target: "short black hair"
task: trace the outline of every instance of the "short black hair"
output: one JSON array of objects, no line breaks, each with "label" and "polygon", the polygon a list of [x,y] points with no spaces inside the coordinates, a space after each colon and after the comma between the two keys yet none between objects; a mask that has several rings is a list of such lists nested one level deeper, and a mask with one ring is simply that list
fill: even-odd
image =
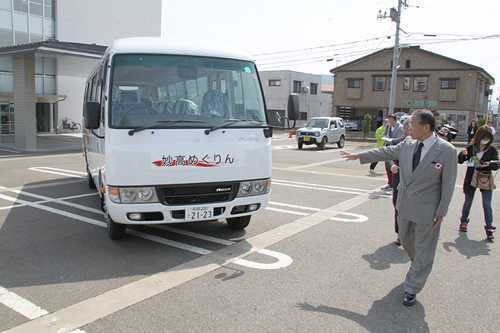
[{"label": "short black hair", "polygon": [[415,116],[419,124],[424,125],[429,125],[431,130],[431,131],[435,131],[436,127],[436,120],[431,110],[421,109],[419,110],[414,111],[412,115]]},{"label": "short black hair", "polygon": [[386,117],[388,118],[392,118],[393,120],[397,120],[397,118],[394,114],[390,114]]}]

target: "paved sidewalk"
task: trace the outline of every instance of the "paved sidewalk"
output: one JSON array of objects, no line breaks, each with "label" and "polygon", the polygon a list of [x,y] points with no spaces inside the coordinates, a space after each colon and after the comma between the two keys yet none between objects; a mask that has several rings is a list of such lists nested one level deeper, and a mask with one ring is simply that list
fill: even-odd
[{"label": "paved sidewalk", "polygon": [[66,133],[62,134],[41,134],[37,136],[37,148],[33,150],[23,150],[15,147],[14,136],[0,136],[0,150],[22,153],[39,153],[62,152],[71,152],[82,151],[82,133]]}]

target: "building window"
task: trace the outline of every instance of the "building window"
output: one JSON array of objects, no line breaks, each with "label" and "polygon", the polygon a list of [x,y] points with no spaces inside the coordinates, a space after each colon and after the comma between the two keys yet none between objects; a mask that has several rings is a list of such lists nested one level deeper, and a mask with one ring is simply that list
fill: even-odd
[{"label": "building window", "polygon": [[456,89],[457,87],[457,79],[441,79],[441,89]]},{"label": "building window", "polygon": [[411,60],[407,59],[409,60],[406,60],[405,67],[407,69],[411,68]]},{"label": "building window", "polygon": [[409,91],[410,89],[410,84],[411,78],[409,77],[404,77],[403,80],[403,90],[405,91]]},{"label": "building window", "polygon": [[302,83],[301,81],[293,81],[293,93],[299,93],[299,94],[301,93]]},{"label": "building window", "polygon": [[279,79],[273,79],[268,81],[269,87],[280,87],[281,85],[281,80]]},{"label": "building window", "polygon": [[36,57],[35,60],[35,86],[37,95],[56,95],[56,58]]},{"label": "building window", "polygon": [[14,0],[14,9],[18,11],[27,12],[28,10],[28,1],[26,0]]},{"label": "building window", "polygon": [[307,114],[307,112],[300,112],[300,115],[299,120],[306,120],[308,119]]},{"label": "building window", "polygon": [[373,77],[373,90],[376,91],[384,91],[386,86],[386,77]]},{"label": "building window", "polygon": [[348,83],[348,88],[361,88],[361,84],[362,80],[360,79],[347,79]]},{"label": "building window", "polygon": [[317,95],[318,93],[318,84],[316,83],[311,83],[310,86],[310,94],[313,95]]},{"label": "building window", "polygon": [[13,93],[13,56],[0,56],[0,93]]},{"label": "building window", "polygon": [[428,77],[416,77],[414,78],[413,87],[413,91],[416,92],[426,92],[428,88]]}]

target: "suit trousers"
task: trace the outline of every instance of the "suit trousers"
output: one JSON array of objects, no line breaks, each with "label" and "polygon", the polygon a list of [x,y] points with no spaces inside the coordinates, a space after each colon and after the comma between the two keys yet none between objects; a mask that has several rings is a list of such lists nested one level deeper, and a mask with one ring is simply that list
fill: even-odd
[{"label": "suit trousers", "polygon": [[398,219],[399,234],[400,240],[411,261],[411,264],[406,276],[404,287],[405,292],[412,294],[417,294],[422,290],[432,269],[439,237],[440,227],[434,231],[433,227],[433,223],[416,223],[402,219]]}]

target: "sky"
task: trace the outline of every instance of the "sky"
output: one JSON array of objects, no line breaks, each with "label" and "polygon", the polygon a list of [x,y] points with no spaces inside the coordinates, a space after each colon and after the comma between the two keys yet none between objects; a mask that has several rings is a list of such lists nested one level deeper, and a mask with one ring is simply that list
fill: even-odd
[{"label": "sky", "polygon": [[[259,70],[286,69],[328,75],[331,68],[345,63],[384,47],[391,47],[395,40],[379,37],[395,35],[395,24],[388,19],[378,21],[377,14],[380,10],[389,12],[389,8],[397,6],[397,0],[228,0],[163,0],[162,36],[173,43],[196,43],[240,51],[253,55],[257,62]],[[402,33],[402,40],[413,44],[430,43],[435,44],[421,44],[422,48],[482,67],[496,79],[494,90],[494,102],[500,93],[500,38],[437,44],[446,39],[500,34],[500,0],[408,0],[409,7],[403,11],[401,28],[408,34]],[[298,52],[263,55],[288,50],[303,50]],[[418,33],[435,34],[435,37],[426,37]],[[354,41],[358,43],[337,45]],[[329,63],[325,60],[334,58]]]}]

